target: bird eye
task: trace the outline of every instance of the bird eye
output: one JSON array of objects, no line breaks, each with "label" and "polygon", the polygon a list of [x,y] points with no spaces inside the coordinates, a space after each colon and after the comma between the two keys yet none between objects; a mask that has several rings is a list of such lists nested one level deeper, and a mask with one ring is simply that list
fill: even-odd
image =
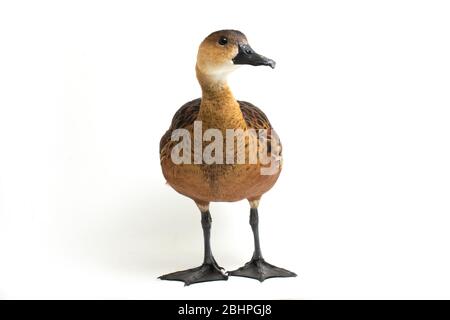
[{"label": "bird eye", "polygon": [[218,43],[223,46],[224,44],[225,46],[228,42],[228,39],[226,37],[222,36],[219,40]]}]

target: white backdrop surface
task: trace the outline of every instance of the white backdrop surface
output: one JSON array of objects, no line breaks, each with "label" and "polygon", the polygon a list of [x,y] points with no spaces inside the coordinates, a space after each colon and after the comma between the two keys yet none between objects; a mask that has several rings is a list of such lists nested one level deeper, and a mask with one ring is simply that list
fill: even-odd
[{"label": "white backdrop surface", "polygon": [[[0,298],[68,298],[183,299],[230,298],[247,299],[270,298],[306,299],[323,298],[450,298],[450,232],[450,91],[450,4],[445,1],[222,1],[2,1],[0,5]],[[284,147],[284,170],[276,186],[261,200],[260,223],[263,251],[268,261],[299,273],[296,279],[269,279],[264,283],[242,278],[183,287],[182,283],[156,280],[158,275],[198,265],[202,258],[202,237],[199,213],[193,202],[174,192],[165,182],[159,169],[158,140],[168,127],[173,114],[183,103],[201,95],[193,70],[199,42],[212,31],[227,28],[243,30],[255,50],[277,61],[277,69],[242,67],[232,75],[229,82],[237,98],[255,103],[264,110],[281,137]],[[212,247],[219,263],[230,271],[250,259],[253,246],[246,202],[212,204]]]}]

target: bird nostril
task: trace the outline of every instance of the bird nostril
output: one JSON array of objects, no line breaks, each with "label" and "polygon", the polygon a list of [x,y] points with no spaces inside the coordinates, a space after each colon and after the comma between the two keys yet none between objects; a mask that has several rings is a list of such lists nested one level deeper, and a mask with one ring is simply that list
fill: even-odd
[{"label": "bird nostril", "polygon": [[249,55],[253,53],[254,52],[250,49],[245,49],[245,53]]}]

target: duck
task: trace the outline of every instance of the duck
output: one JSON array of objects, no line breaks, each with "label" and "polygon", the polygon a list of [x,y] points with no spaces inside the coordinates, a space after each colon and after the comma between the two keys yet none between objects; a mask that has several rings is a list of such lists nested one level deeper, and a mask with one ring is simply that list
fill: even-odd
[{"label": "duck", "polygon": [[[274,186],[281,172],[282,166],[282,144],[264,112],[252,103],[236,100],[227,82],[228,75],[243,65],[276,67],[275,61],[255,52],[249,44],[245,35],[237,30],[228,29],[214,32],[207,36],[199,46],[195,68],[197,77],[202,93],[201,97],[184,104],[174,115],[169,128],[160,140],[160,161],[163,174],[169,186],[179,193],[193,200],[200,211],[204,242],[204,262],[198,267],[166,274],[158,277],[163,280],[182,281],[186,285],[201,282],[227,280],[229,276],[253,278],[262,282],[268,278],[281,277],[296,277],[295,273],[268,263],[263,257],[260,244],[258,207],[262,196]],[[228,272],[217,263],[213,255],[210,240],[212,221],[210,210],[210,202],[234,202],[247,199],[250,207],[249,221],[253,233],[254,251],[250,261],[238,269]],[[252,157],[249,151],[253,150],[256,155]],[[244,149],[243,155],[238,153]]]}]

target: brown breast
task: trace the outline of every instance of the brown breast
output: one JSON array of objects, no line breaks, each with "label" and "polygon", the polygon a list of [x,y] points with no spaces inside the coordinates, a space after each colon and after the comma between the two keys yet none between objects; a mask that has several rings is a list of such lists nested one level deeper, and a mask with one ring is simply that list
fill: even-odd
[{"label": "brown breast", "polygon": [[238,101],[242,116],[248,128],[255,129],[267,129],[267,135],[268,153],[279,162],[279,168],[270,175],[261,175],[261,168],[265,166],[258,162],[254,164],[174,164],[170,158],[172,149],[178,142],[171,141],[172,130],[183,128],[193,134],[193,125],[199,114],[201,99],[196,99],[185,104],[174,115],[170,128],[160,140],[160,156],[163,173],[168,183],[178,192],[197,201],[209,202],[214,201],[237,201],[243,199],[257,199],[274,185],[281,171],[281,144],[277,138],[276,151],[271,149],[273,134],[273,130],[267,117],[260,109],[248,102]]}]

